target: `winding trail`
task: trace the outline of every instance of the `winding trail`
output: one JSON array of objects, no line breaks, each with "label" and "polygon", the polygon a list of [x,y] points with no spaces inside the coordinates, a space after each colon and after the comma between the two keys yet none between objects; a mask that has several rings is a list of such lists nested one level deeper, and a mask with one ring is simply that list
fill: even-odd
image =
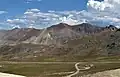
[{"label": "winding trail", "polygon": [[76,75],[81,71],[79,70],[83,71],[81,70],[86,70],[90,69],[93,65],[87,66],[88,67],[83,67],[83,69],[81,69],[77,66],[81,63],[77,63],[76,62],[75,67],[77,71],[74,73],[64,77],[71,77]]},{"label": "winding trail", "polygon": [[76,62],[75,67],[77,71],[74,73],[67,76],[65,77],[71,77],[79,73],[80,69],[78,67],[79,63],[77,63]]}]

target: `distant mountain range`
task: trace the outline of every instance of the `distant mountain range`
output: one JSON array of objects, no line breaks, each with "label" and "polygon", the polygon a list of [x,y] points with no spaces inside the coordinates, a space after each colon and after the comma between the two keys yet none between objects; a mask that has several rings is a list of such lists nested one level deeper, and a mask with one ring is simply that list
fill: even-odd
[{"label": "distant mountain range", "polygon": [[[10,30],[1,30],[0,33],[0,39],[6,41],[10,41],[12,43],[18,43],[22,42],[31,43],[48,44],[56,44],[58,41],[57,40],[61,41],[64,40],[76,38],[84,35],[86,34],[90,35],[88,34],[93,34],[98,33],[104,30],[106,28],[104,27],[95,26],[87,23],[85,23],[77,25],[70,25],[63,23],[59,23],[61,24],[53,25],[52,26],[45,29],[41,29],[27,28],[17,28]],[[51,42],[51,43],[49,42],[50,40]]]},{"label": "distant mountain range", "polygon": [[[50,26],[50,27],[43,29],[25,28],[17,28],[10,30],[0,30],[0,45],[1,43],[0,53],[5,55],[10,55],[12,52],[12,55],[16,54],[22,54],[23,56],[23,53],[29,56],[28,54],[32,55],[35,53],[37,57],[39,55],[37,54],[46,56],[55,55],[63,55],[61,56],[68,55],[87,56],[106,55],[116,55],[120,54],[117,50],[114,53],[111,48],[110,50],[111,47],[116,48],[118,48],[115,46],[119,46],[119,42],[118,44],[119,39],[118,39],[120,35],[119,34],[119,29],[112,25],[110,25],[105,27],[101,27],[89,24],[90,23],[85,23],[77,25],[69,25],[65,23],[61,23],[59,24]],[[1,56],[5,57],[3,55]],[[105,46],[106,48],[103,47]],[[17,55],[15,56],[18,57]],[[28,52],[30,53],[27,53]]]}]

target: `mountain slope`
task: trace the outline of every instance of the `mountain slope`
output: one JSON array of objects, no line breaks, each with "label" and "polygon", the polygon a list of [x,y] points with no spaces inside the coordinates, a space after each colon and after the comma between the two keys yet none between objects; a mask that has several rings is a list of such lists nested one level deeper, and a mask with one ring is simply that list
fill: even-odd
[{"label": "mountain slope", "polygon": [[[55,57],[59,56],[73,58],[80,57],[84,57],[88,58],[92,57],[109,56],[116,56],[120,54],[119,49],[120,51],[120,38],[120,30],[113,26],[103,27],[99,27],[91,25],[87,23],[85,23],[78,25],[73,25],[75,26],[64,24],[66,23],[59,23],[61,24],[54,25],[45,29],[41,30],[35,29],[15,29],[8,31],[7,32],[4,36],[4,40],[11,41],[16,44],[14,45],[9,44],[1,46],[0,51],[2,58],[5,58],[5,56],[9,57],[9,59],[15,59],[17,56],[17,59],[26,59],[38,57],[43,56],[49,57],[50,56]],[[17,40],[17,43],[16,42]]]},{"label": "mountain slope", "polygon": [[[63,23],[59,23],[61,24],[53,25],[52,26],[47,28],[43,30],[39,36],[38,35],[37,40],[34,40],[38,42],[36,43],[41,43],[42,40],[42,44],[58,44],[59,45],[63,44],[66,40],[71,39],[78,38],[84,35],[88,34],[92,34],[103,31],[104,29],[104,27],[100,27],[91,25],[92,24],[85,23],[78,25],[70,25]],[[51,43],[50,42],[51,40]]]}]

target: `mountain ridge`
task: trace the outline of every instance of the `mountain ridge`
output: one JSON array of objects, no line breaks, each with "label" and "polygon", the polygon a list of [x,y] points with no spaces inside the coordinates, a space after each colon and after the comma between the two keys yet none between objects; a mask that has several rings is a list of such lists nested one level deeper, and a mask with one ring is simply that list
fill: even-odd
[{"label": "mountain ridge", "polygon": [[[66,23],[59,23],[61,24],[53,25],[50,27],[43,29],[26,28],[9,30],[5,36],[4,34],[4,39],[1,39],[1,43],[0,52],[3,57],[6,55],[10,57],[12,55],[14,55],[10,58],[13,59],[17,56],[20,60],[22,58],[18,55],[20,55],[24,58],[38,56],[38,57],[43,56],[65,56],[70,58],[79,56],[80,57],[91,57],[115,55],[119,55],[120,53],[119,51],[118,53],[119,47],[119,41],[120,43],[119,36],[120,38],[119,33],[120,35],[119,29],[112,25],[106,27],[102,27],[96,26],[86,23],[85,23],[78,25],[73,26],[65,24]],[[3,45],[2,43],[3,41]],[[15,55],[13,54],[17,54]]]}]

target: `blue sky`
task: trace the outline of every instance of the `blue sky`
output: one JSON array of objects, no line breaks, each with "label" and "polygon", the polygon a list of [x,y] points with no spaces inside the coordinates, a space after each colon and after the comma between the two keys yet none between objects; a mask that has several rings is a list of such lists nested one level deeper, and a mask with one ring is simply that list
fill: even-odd
[{"label": "blue sky", "polygon": [[29,27],[30,28],[45,28],[49,26],[63,22],[68,24],[73,25],[84,23],[89,23],[94,24],[100,26],[104,26],[111,25],[109,24],[115,25],[118,27],[120,24],[120,0],[2,0],[0,3],[0,29],[11,29],[16,27],[23,28]]},{"label": "blue sky", "polygon": [[[44,12],[45,12],[49,10],[63,11],[68,10],[66,11],[71,10],[81,10],[86,9],[86,6],[87,0],[45,0],[39,1],[35,0],[31,1],[32,0],[28,1],[30,0],[2,0],[0,3],[0,10],[3,10],[9,12],[3,15],[10,17],[17,15],[20,15],[24,13],[26,10],[32,8],[30,9],[35,8],[39,9]],[[2,14],[0,17],[1,18],[3,18]]]}]

